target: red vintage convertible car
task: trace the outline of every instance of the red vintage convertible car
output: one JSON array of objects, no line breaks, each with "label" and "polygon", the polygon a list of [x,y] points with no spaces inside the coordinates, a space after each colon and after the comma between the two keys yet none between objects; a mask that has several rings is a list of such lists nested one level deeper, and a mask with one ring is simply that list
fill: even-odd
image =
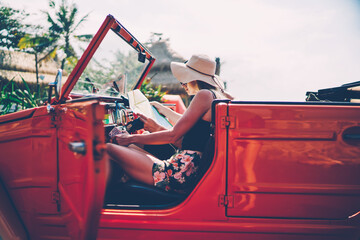
[{"label": "red vintage convertible car", "polygon": [[[184,193],[166,192],[134,182],[118,182],[116,168],[111,168],[105,150],[108,133],[113,127],[131,120],[127,92],[139,88],[155,60],[154,56],[110,14],[106,19],[61,89],[61,73],[51,86],[57,94],[51,98],[48,105],[0,116],[0,239],[158,239],[299,239],[360,239],[360,104],[345,102],[315,101],[293,103],[285,102],[246,102],[217,100],[213,104],[213,112],[215,151],[207,150],[210,164],[195,187]],[[125,52],[118,49],[123,44],[134,52]],[[321,91],[312,94],[318,101]],[[116,57],[114,62],[109,54]]]}]

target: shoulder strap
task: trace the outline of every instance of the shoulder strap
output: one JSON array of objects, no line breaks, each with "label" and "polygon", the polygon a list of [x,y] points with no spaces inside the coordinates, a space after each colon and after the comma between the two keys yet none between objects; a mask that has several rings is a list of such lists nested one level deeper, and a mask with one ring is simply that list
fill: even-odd
[{"label": "shoulder strap", "polygon": [[213,95],[214,99],[218,98],[217,97],[215,93],[210,89],[208,89]]}]

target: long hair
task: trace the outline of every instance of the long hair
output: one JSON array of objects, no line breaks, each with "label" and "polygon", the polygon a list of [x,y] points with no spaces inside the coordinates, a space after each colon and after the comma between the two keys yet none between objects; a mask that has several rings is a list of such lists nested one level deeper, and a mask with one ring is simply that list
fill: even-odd
[{"label": "long hair", "polygon": [[202,81],[196,80],[196,83],[198,87],[200,90],[205,89],[209,89],[214,90],[218,89],[216,87],[211,85],[207,83]]},{"label": "long hair", "polygon": [[198,80],[195,81],[199,89],[200,90],[205,89],[216,90],[216,92],[224,97],[229,99],[232,100],[235,98],[227,92],[225,91],[221,91],[216,87],[205,82]]}]

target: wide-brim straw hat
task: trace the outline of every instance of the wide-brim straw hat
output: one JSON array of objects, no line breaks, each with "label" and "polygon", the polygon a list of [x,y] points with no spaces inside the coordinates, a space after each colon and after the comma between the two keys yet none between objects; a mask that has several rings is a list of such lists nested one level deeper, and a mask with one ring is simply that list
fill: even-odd
[{"label": "wide-brim straw hat", "polygon": [[182,83],[188,83],[197,80],[205,82],[215,87],[220,88],[223,92],[224,88],[224,84],[222,80],[215,74],[216,67],[216,63],[206,55],[193,55],[187,62],[183,63],[175,62],[171,62],[170,66],[173,74],[178,81]]}]

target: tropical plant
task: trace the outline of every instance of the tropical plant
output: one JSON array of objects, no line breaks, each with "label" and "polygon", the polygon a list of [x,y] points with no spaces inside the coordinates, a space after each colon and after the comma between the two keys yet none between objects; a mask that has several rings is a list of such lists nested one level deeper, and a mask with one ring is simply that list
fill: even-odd
[{"label": "tropical plant", "polygon": [[21,38],[25,35],[28,25],[23,24],[23,20],[29,15],[23,11],[18,10],[8,7],[4,6],[0,6],[0,46],[9,49],[18,49],[18,44]]},{"label": "tropical plant", "polygon": [[151,78],[147,78],[143,83],[141,86],[140,90],[149,100],[150,101],[156,101],[160,102],[162,101],[162,97],[168,92],[164,92],[162,91],[162,87],[163,86],[159,85],[155,88],[154,87],[151,83]]},{"label": "tropical plant", "polygon": [[21,76],[23,88],[19,86],[19,84],[14,81],[14,79],[10,80],[0,91],[0,115],[4,115],[10,113],[29,108],[37,107],[41,105],[45,102],[45,91],[41,92],[44,94],[37,92],[32,92],[29,86]]},{"label": "tropical plant", "polygon": [[29,34],[25,34],[25,36],[20,39],[18,46],[21,50],[31,54],[34,54],[35,58],[35,69],[36,75],[37,89],[37,93],[39,90],[39,64],[44,60],[52,59],[55,58],[56,51],[52,49],[48,50],[50,49],[52,44],[52,40],[48,34],[44,33],[42,35],[34,34],[36,35]]},{"label": "tropical plant", "polygon": [[49,0],[49,7],[53,10],[50,12],[43,12],[47,15],[47,20],[50,24],[49,33],[49,37],[53,40],[52,45],[51,52],[55,52],[59,55],[63,55],[61,61],[61,69],[64,69],[66,63],[73,66],[76,64],[78,58],[73,44],[76,40],[82,42],[86,42],[90,41],[93,36],[92,34],[77,35],[75,34],[79,27],[87,18],[89,14],[87,14],[77,21],[78,12],[78,8],[74,3],[70,4],[65,0],[61,0],[59,5],[53,0]]},{"label": "tropical plant", "polygon": [[101,92],[112,95],[117,95],[120,93],[116,91],[118,90],[113,89],[113,82],[121,85],[120,82],[126,80],[126,86],[123,86],[127,89],[121,89],[120,92],[125,92],[130,91],[138,79],[140,74],[143,70],[143,64],[138,61],[137,54],[135,51],[133,52],[124,53],[118,50],[114,54],[114,59],[109,56],[105,59],[99,59],[94,56],[88,64],[86,68],[81,76],[82,79],[79,80],[73,89],[82,92],[93,92],[93,88],[92,85],[95,85],[99,90]]}]

